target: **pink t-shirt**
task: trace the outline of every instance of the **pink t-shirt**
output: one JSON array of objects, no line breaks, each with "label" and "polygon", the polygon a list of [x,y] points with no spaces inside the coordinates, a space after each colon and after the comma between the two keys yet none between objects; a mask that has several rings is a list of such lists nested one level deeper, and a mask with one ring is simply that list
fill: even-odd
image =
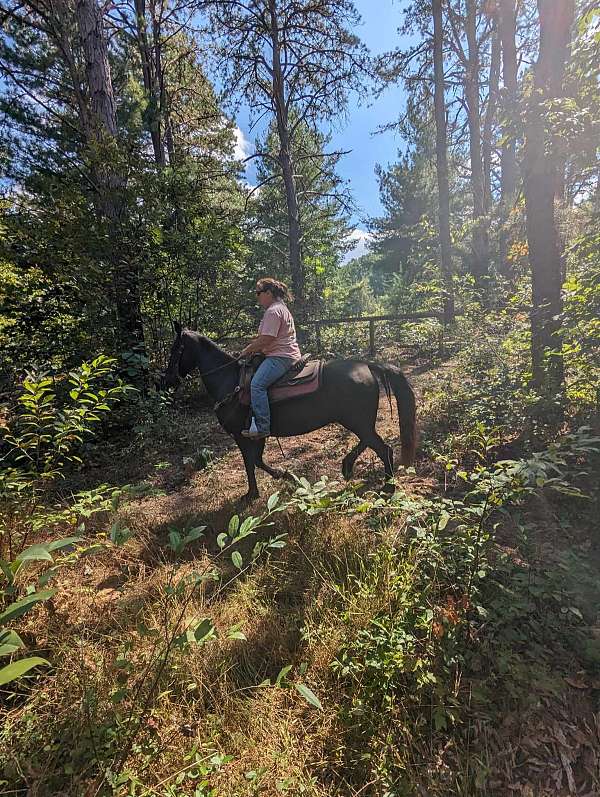
[{"label": "pink t-shirt", "polygon": [[284,302],[276,299],[265,311],[258,330],[259,335],[267,335],[275,337],[273,343],[263,349],[265,356],[287,357],[296,360],[302,356],[296,338],[296,332],[293,317]]}]

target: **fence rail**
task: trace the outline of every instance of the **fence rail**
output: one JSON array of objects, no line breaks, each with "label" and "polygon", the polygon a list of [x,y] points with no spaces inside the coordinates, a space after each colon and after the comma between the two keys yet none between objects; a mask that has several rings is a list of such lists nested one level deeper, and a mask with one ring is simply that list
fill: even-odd
[{"label": "fence rail", "polygon": [[[402,322],[407,321],[416,321],[433,318],[440,321],[440,347],[442,347],[443,329],[443,312],[425,311],[408,314],[394,314],[371,316],[354,316],[308,320],[303,322],[302,327],[315,327],[317,353],[322,353],[321,328],[327,326],[364,323],[369,325],[369,354],[373,357],[376,353],[376,323],[386,321]],[[226,341],[230,343],[246,341],[255,335],[254,331],[249,331],[245,336],[226,336],[220,339],[221,344]]]},{"label": "fence rail", "polygon": [[304,322],[304,326],[311,326],[315,327],[317,349],[317,353],[322,352],[321,328],[325,326],[331,326],[340,324],[369,323],[369,352],[372,357],[376,354],[375,327],[376,322],[387,321],[414,321],[432,318],[436,318],[443,324],[443,313],[431,311],[408,314],[349,317],[345,317],[313,320]]}]

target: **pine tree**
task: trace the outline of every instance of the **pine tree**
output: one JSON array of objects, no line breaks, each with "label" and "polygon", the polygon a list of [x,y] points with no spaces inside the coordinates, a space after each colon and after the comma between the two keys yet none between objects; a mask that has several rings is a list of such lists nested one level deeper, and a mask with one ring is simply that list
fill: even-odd
[{"label": "pine tree", "polygon": [[526,205],[527,233],[532,280],[532,300],[531,321],[533,381],[546,406],[556,408],[560,403],[564,390],[564,373],[561,354],[562,270],[560,245],[558,237],[555,217],[558,159],[553,146],[552,122],[548,112],[548,104],[561,98],[563,94],[563,79],[574,15],[574,0],[566,0],[558,4],[550,0],[538,0],[540,31],[539,55],[534,68],[533,83],[527,101],[523,174]]},{"label": "pine tree", "polygon": [[[16,2],[5,22],[0,44],[0,64],[5,76],[0,99],[8,132],[5,178],[13,188],[13,201],[5,210],[5,223],[9,231],[3,250],[20,271],[37,270],[44,285],[48,276],[65,297],[64,321],[79,330],[67,340],[59,335],[47,341],[48,353],[60,346],[66,359],[100,349],[121,352],[141,340],[140,323],[153,346],[170,330],[170,319],[181,317],[221,329],[222,315],[214,308],[235,294],[244,247],[237,220],[241,208],[233,152],[233,125],[226,119],[201,66],[198,42],[179,29],[164,27],[160,44],[168,65],[163,70],[173,157],[167,152],[167,167],[157,162],[151,145],[150,98],[145,90],[140,54],[124,20],[112,18],[110,6],[101,21],[110,31],[110,43],[100,60],[102,69],[109,70],[113,99],[108,103],[101,81],[93,76],[91,63],[97,26],[87,44],[91,56],[86,59],[74,6],[55,6],[51,21],[40,15],[20,13]],[[127,310],[133,307],[136,333],[128,334]],[[98,7],[79,5],[80,22],[86,27],[85,12],[93,13]],[[95,101],[87,88],[91,84],[100,87]]]},{"label": "pine tree", "polygon": [[402,128],[409,143],[409,148],[399,161],[385,170],[377,165],[376,172],[378,177],[381,202],[384,208],[384,216],[372,220],[370,227],[374,237],[370,248],[378,257],[375,269],[381,276],[399,274],[408,283],[419,277],[424,263],[432,259],[432,246],[435,251],[437,241],[434,232],[436,223],[437,205],[435,201],[436,186],[435,147],[431,115],[419,118],[413,108],[410,124],[406,122]]},{"label": "pine tree", "polygon": [[[353,32],[360,18],[351,0],[238,0],[208,0],[213,29],[220,37],[220,53],[227,83],[242,94],[258,118],[270,117],[277,135],[277,149],[267,153],[256,153],[276,162],[285,188],[287,220],[287,246],[292,287],[297,299],[297,315],[300,322],[307,309],[305,258],[303,251],[305,233],[300,216],[300,199],[295,177],[301,166],[293,159],[305,124],[316,132],[320,121],[333,119],[344,112],[350,91],[359,87],[368,70],[366,51]],[[323,159],[323,152],[319,149],[311,155]]]},{"label": "pine tree", "polygon": [[[324,134],[314,132],[306,123],[297,127],[293,157],[296,167],[295,181],[297,188],[300,221],[303,232],[301,242],[305,280],[304,306],[310,316],[317,317],[322,304],[322,290],[338,269],[341,255],[350,248],[348,241],[349,230],[347,213],[350,209],[346,188],[335,172],[336,161],[322,153],[327,150],[328,139]],[[253,258],[255,276],[263,276],[267,273],[280,274],[291,280],[292,275],[288,255],[287,239],[288,235],[285,181],[274,156],[262,159],[257,172],[259,188],[252,194],[250,207],[254,229]],[[277,153],[278,137],[273,123],[264,141],[257,144],[261,152]]]}]

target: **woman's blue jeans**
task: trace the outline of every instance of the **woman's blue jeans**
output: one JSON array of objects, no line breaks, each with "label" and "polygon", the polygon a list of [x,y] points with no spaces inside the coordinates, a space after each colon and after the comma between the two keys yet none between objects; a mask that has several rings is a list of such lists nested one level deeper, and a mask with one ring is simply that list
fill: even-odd
[{"label": "woman's blue jeans", "polygon": [[268,387],[276,381],[291,367],[295,360],[293,358],[272,356],[265,358],[256,371],[251,382],[251,403],[257,429],[262,433],[270,433],[270,409],[268,397]]}]

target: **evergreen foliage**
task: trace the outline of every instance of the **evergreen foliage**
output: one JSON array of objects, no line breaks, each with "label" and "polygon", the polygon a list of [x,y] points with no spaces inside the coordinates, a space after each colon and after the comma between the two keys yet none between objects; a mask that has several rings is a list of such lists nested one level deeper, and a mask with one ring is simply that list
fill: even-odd
[{"label": "evergreen foliage", "polygon": [[[350,259],[358,209],[341,174],[344,154],[333,150],[331,131],[373,79],[373,62],[361,41],[357,6],[348,0],[0,0],[0,792],[131,797],[334,795],[504,797],[509,794],[600,794],[597,698],[600,681],[599,595],[600,233],[600,13],[595,0],[412,0],[403,4],[405,45],[377,57],[377,91],[398,80],[406,90],[406,108],[391,124],[405,141],[395,162],[377,167],[382,212],[367,222],[367,254]],[[377,492],[367,456],[357,467],[358,480],[342,484],[334,461],[352,443],[334,426],[266,449],[266,459],[279,457],[289,481],[263,503],[238,507],[244,472],[206,408],[206,393],[191,379],[175,395],[154,390],[179,322],[234,349],[256,328],[255,282],[268,274],[293,285],[297,321],[351,318],[346,326],[324,323],[305,348],[328,357],[378,358],[405,368],[417,391],[420,441],[414,468],[398,468],[393,496]],[[252,153],[240,154],[234,115],[244,100],[259,131]],[[384,435],[397,436],[396,412],[383,401],[377,423]],[[244,179],[248,162],[256,164],[253,186]]]}]

